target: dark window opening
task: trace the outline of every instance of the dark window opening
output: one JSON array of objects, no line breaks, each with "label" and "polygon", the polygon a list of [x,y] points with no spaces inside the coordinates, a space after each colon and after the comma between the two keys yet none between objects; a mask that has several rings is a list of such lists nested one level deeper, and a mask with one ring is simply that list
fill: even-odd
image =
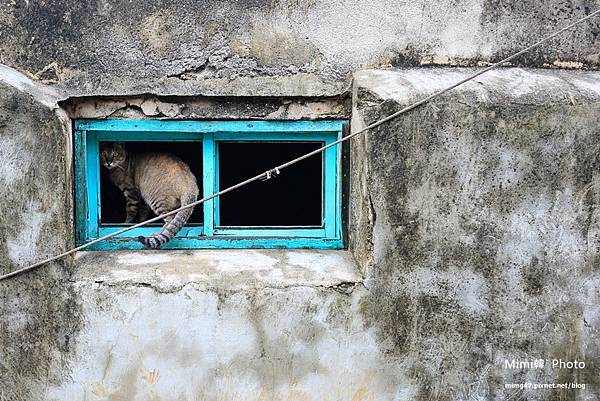
[{"label": "dark window opening", "polygon": [[[125,143],[125,147],[128,152],[147,153],[170,153],[178,157],[187,163],[196,178],[200,192],[202,193],[202,142],[137,142],[129,141]],[[124,223],[126,217],[125,198],[122,192],[110,181],[109,172],[100,162],[100,206],[101,224],[113,224]],[[188,225],[201,224],[203,220],[202,205],[195,207],[193,213],[188,222]],[[148,219],[157,216],[151,211]],[[154,225],[162,225],[162,222],[158,222]],[[139,222],[139,215],[136,221]]]},{"label": "dark window opening", "polygon": [[[264,182],[255,182],[220,197],[220,226],[322,226],[322,190],[323,186],[322,171],[322,153],[304,160],[283,170],[281,175]],[[219,162],[219,189],[224,189],[237,183],[323,146],[323,142],[218,142]]]}]

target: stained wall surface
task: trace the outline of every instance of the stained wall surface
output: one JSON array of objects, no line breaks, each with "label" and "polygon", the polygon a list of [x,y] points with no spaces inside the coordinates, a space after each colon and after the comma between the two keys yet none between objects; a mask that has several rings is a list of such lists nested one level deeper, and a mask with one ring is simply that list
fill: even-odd
[{"label": "stained wall surface", "polygon": [[[353,172],[353,199],[362,199],[350,222],[362,228],[353,230],[352,246],[367,272],[366,288],[370,290],[362,301],[366,327],[376,329],[381,350],[401,363],[399,369],[418,385],[410,400],[522,399],[531,400],[597,400],[600,359],[600,278],[598,264],[599,213],[597,208],[599,193],[600,77],[596,72],[564,72],[509,69],[493,72],[375,130],[354,145],[353,158],[363,170]],[[451,69],[429,70],[414,69],[397,71],[362,71],[355,76],[355,127],[371,123],[470,74],[470,70]],[[522,383],[586,383],[586,390],[505,389],[505,384]],[[513,360],[545,359],[544,369],[511,369],[504,364]],[[585,370],[552,368],[551,360],[585,361]]]},{"label": "stained wall surface", "polygon": [[[0,274],[5,273],[64,251],[73,244],[72,229],[72,206],[68,128],[63,114],[52,107],[52,94],[41,92],[38,86],[16,73],[9,76],[5,69],[3,78],[11,83],[0,82],[0,158],[2,165],[0,173]],[[26,400],[43,399],[43,388],[51,383],[60,383],[68,377],[69,366],[63,355],[74,345],[74,338],[80,324],[79,303],[75,297],[69,279],[69,260],[49,264],[41,270],[0,283],[0,400]]]},{"label": "stained wall surface", "polygon": [[[497,71],[381,127],[353,143],[349,167],[349,251],[338,254],[275,251],[81,254],[0,284],[0,400],[280,400],[595,400],[599,398],[600,278],[598,268],[598,160],[600,75],[592,71],[600,66],[597,18],[515,62],[525,68]],[[487,64],[600,7],[599,1],[466,1],[406,2],[384,1],[192,1],[148,2],[7,1],[0,4],[0,65],[0,82],[0,272],[6,272],[69,248],[73,241],[71,118],[227,118],[306,119],[351,117],[354,131],[473,72],[455,67]],[[504,360],[585,360],[586,369],[506,369]],[[541,390],[505,389],[505,383],[586,383],[586,390]]]},{"label": "stained wall surface", "polygon": [[[126,94],[190,94],[248,96],[256,95],[275,96],[287,94],[300,96],[336,94],[349,89],[353,70],[387,66],[403,67],[426,65],[471,65],[496,60],[529,44],[600,7],[599,0],[500,1],[496,0],[441,0],[437,1],[269,0],[223,1],[218,0],[138,1],[88,1],[15,1],[3,1],[0,6],[0,63],[14,67],[38,79],[63,88],[73,95]],[[596,19],[554,40],[516,61],[519,65],[561,67],[596,67],[600,65],[599,23]]]}]

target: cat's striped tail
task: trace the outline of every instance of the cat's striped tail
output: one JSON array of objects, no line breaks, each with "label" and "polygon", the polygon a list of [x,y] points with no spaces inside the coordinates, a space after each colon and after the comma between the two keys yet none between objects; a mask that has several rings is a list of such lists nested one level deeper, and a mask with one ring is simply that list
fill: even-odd
[{"label": "cat's striped tail", "polygon": [[[174,218],[163,226],[160,232],[149,237],[139,236],[138,239],[146,248],[157,249],[172,240],[175,236],[184,226],[192,214],[194,207],[190,207],[176,213]],[[183,196],[181,199],[181,207],[196,201],[197,194],[193,193]]]}]

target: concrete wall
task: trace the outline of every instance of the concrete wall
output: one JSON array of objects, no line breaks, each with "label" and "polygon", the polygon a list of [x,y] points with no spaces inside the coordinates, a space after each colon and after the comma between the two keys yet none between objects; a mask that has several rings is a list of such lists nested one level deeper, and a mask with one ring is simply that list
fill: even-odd
[{"label": "concrete wall", "polygon": [[[236,2],[215,0],[137,1],[133,7],[130,1],[27,1],[4,1],[0,6],[0,63],[15,67],[36,78],[64,89],[73,95],[123,94],[266,95],[333,95],[349,89],[352,73],[356,69],[382,66],[471,65],[496,60],[600,7],[599,0],[525,0],[515,1],[483,0],[398,1],[308,0],[249,0]],[[582,26],[516,61],[522,66],[599,67],[600,45],[597,40],[600,27],[597,20]]]},{"label": "concrete wall", "polygon": [[[599,73],[551,72],[510,69],[491,73],[371,132],[363,141],[354,143],[353,159],[363,166],[364,177],[354,181],[351,198],[361,203],[350,224],[367,225],[360,230],[351,229],[353,246],[368,272],[365,284],[369,292],[362,301],[366,328],[376,328],[380,350],[399,361],[400,369],[415,385],[416,393],[406,399],[424,400],[511,399],[544,400],[593,400],[599,397],[600,347],[600,277],[598,269],[599,200],[600,78]],[[367,71],[356,74],[353,119],[360,125],[369,124],[473,72],[453,69],[417,71]],[[587,384],[587,390],[504,390],[505,383],[527,383],[579,382]],[[548,360],[544,369],[505,369],[504,360],[529,360],[539,358]],[[585,361],[586,369],[551,369],[551,359]],[[373,251],[365,257],[362,251],[369,242]]]},{"label": "concrete wall", "polygon": [[[509,69],[495,72],[375,130],[352,145],[350,236],[351,253],[296,251],[233,251],[88,253],[2,284],[2,400],[22,400],[268,399],[331,400],[501,400],[509,398],[533,400],[595,400],[598,396],[600,300],[600,277],[598,273],[598,175],[599,73]],[[14,81],[2,106],[12,123],[3,125],[5,153],[22,168],[6,170],[4,181],[23,181],[18,190],[3,190],[3,199],[22,208],[3,214],[5,271],[63,249],[71,244],[68,131],[61,122],[62,113],[15,89]],[[353,94],[353,129],[359,128],[467,75],[469,70],[454,69],[357,72]],[[504,389],[505,383],[575,383],[586,384],[585,390]],[[505,360],[547,359],[545,369],[506,369]],[[584,361],[585,369],[552,369],[551,359]]]},{"label": "concrete wall", "polygon": [[[70,138],[65,113],[55,109],[56,104],[51,93],[43,92],[40,87],[16,73],[0,69],[4,82],[0,82],[0,159],[2,163],[0,174],[0,273],[4,274],[17,268],[64,251],[73,244],[70,154]],[[26,400],[43,399],[43,390],[49,383],[60,383],[67,378],[70,369],[64,355],[73,347],[74,338],[80,325],[79,305],[69,281],[68,260],[49,264],[41,270],[0,283],[0,400]]]},{"label": "concrete wall", "polygon": [[85,321],[70,354],[70,379],[56,385],[47,386],[45,398],[61,400],[301,400],[350,399],[372,393],[370,387],[378,388],[378,393],[392,397],[397,388],[394,370],[379,351],[374,329],[365,331],[359,302],[366,292],[350,255],[346,251],[220,250],[216,251],[102,252],[86,252],[77,256],[73,280]]},{"label": "concrete wall", "polygon": [[[516,61],[519,65],[549,70],[511,69],[491,74],[355,141],[351,149],[349,234],[351,253],[225,251],[221,252],[85,253],[0,284],[0,400],[273,400],[596,400],[599,396],[600,279],[598,273],[598,178],[599,74],[579,70],[599,68],[598,19]],[[252,118],[281,119],[349,117],[348,94],[352,99],[352,130],[359,128],[469,73],[456,67],[356,71],[368,67],[472,66],[491,62],[597,8],[600,1],[445,1],[431,2],[273,1],[81,2],[75,1],[9,1],[0,4],[0,62],[24,73],[0,65],[0,270],[4,273],[72,246],[71,118]],[[585,360],[586,369],[504,369],[504,359]],[[586,390],[505,390],[504,383],[585,382]]]}]

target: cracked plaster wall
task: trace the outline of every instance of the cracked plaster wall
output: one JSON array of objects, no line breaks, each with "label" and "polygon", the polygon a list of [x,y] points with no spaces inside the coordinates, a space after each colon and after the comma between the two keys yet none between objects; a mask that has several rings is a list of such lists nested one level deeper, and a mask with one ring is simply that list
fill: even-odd
[{"label": "cracked plaster wall", "polygon": [[[411,400],[515,399],[592,401],[598,398],[600,295],[597,243],[598,152],[600,88],[597,72],[508,69],[492,73],[370,133],[352,146],[350,245],[361,269],[321,285],[318,274],[332,275],[344,262],[340,259],[307,281],[299,280],[290,257],[256,251],[237,258],[199,253],[200,262],[184,251],[176,262],[172,253],[144,257],[89,254],[76,262],[75,274],[69,275],[59,267],[23,277],[2,288],[6,301],[2,318],[5,346],[4,373],[8,384],[2,387],[5,399],[86,400],[204,399]],[[353,129],[357,129],[467,75],[471,70],[455,69],[367,71],[355,75]],[[14,105],[5,109],[25,111],[17,131],[6,131],[24,140],[6,141],[3,149],[19,149],[35,138],[43,146],[63,146],[54,112],[7,87]],[[585,360],[585,370],[503,370],[504,359],[528,359],[537,357]],[[587,390],[505,390],[503,384],[524,382],[586,382]],[[54,185],[45,175],[24,175],[38,185]],[[35,238],[34,229],[19,232],[12,241]],[[37,124],[55,120],[53,136]],[[26,213],[35,226],[47,213]],[[15,247],[5,255],[20,258],[25,247]],[[306,264],[319,270],[327,265],[317,258]],[[36,152],[38,165],[52,165]],[[20,169],[12,169],[8,178],[19,177]],[[28,155],[12,157],[26,163]],[[25,220],[14,216],[2,221]]]},{"label": "cracked plaster wall", "polygon": [[[600,280],[598,244],[600,228],[598,217],[600,116],[600,75],[595,72],[579,72],[506,69],[492,72],[374,130],[353,145],[350,244],[367,277],[365,284],[369,291],[362,300],[366,328],[375,330],[380,348],[416,388],[409,400],[567,400],[590,401],[600,398]],[[353,129],[369,124],[472,73],[462,69],[409,69],[396,71],[363,71],[355,76]],[[504,369],[504,359],[524,360],[535,358],[585,361],[586,369],[551,369],[548,362],[544,369]],[[504,383],[586,383],[586,390],[504,389]]]},{"label": "cracked plaster wall", "polygon": [[[65,250],[73,244],[71,223],[72,203],[71,196],[69,131],[64,113],[57,109],[51,95],[40,92],[40,88],[22,76],[2,74],[0,81],[0,158],[2,165],[0,174],[0,275]],[[69,272],[64,268],[70,264],[68,260],[50,264],[35,272],[17,277],[0,283],[0,401],[20,401],[42,399],[44,388],[53,383],[60,383],[68,376],[70,369],[65,357],[71,348],[80,324],[79,305],[68,279]]]},{"label": "cracked plaster wall", "polygon": [[378,394],[392,397],[399,390],[392,363],[379,353],[374,331],[364,329],[360,301],[367,291],[347,251],[273,250],[217,250],[213,251],[176,251],[120,253],[88,252],[78,255],[72,280],[82,306],[85,323],[70,355],[72,366],[69,380],[46,389],[45,398],[60,400],[166,400],[170,399],[235,400],[292,400],[377,399]]},{"label": "cracked plaster wall", "polygon": [[287,288],[260,288],[250,291],[220,293],[202,290],[193,284],[173,293],[162,294],[151,288],[125,286],[121,288],[81,282],[79,289],[88,323],[77,343],[75,353],[78,357],[71,379],[59,387],[49,387],[46,399],[69,400],[195,400],[328,400],[377,399],[370,389],[377,388],[379,394],[391,397],[398,389],[393,363],[379,353],[376,337],[372,331],[364,331],[358,301],[367,290],[358,286],[349,297],[334,290],[305,286],[291,286]]},{"label": "cracked plaster wall", "polygon": [[[585,78],[573,86],[564,77],[537,93],[527,82],[547,86],[553,75],[532,75],[515,87],[502,74],[494,88],[447,97],[356,142],[353,151],[352,248],[367,280],[346,290],[305,284],[286,288],[264,287],[232,292],[190,284],[166,294],[140,280],[115,285],[69,276],[69,260],[0,284],[0,400],[236,399],[451,400],[512,398],[594,400],[599,392],[509,393],[498,390],[504,382],[528,378],[584,381],[598,389],[598,287],[595,198],[597,133],[597,85]],[[50,1],[8,1],[0,3],[0,61],[49,86],[40,90],[32,83],[0,84],[0,151],[4,155],[0,225],[2,272],[63,249],[72,243],[68,129],[55,102],[76,97],[62,104],[72,116],[191,118],[209,117],[310,118],[348,115],[347,106],[334,99],[349,89],[352,72],[366,67],[484,64],[495,60],[599,7],[599,1],[443,1],[439,2],[269,1],[222,2],[217,0],[164,2]],[[437,70],[425,70],[355,85],[353,127],[371,122],[407,102],[401,92],[415,97],[430,90]],[[593,21],[516,61],[530,67],[598,69],[598,21]],[[591,367],[578,378],[573,372],[507,372],[497,369],[502,357],[528,357],[534,354],[586,359]],[[261,97],[260,103],[222,100],[215,96]],[[285,103],[272,97],[306,98]],[[420,80],[425,71],[434,75]]]},{"label": "cracked plaster wall", "polygon": [[[0,62],[18,69],[73,96],[158,94],[163,95],[307,96],[333,96],[348,90],[352,72],[359,69],[388,66],[453,65],[475,65],[496,60],[600,7],[599,0],[502,1],[492,0],[393,1],[309,0],[254,0],[231,2],[215,0],[137,1],[133,7],[130,1],[36,1],[13,0],[0,3]],[[597,18],[558,38],[516,61],[519,65],[556,68],[597,68],[599,64],[599,23]]]}]

